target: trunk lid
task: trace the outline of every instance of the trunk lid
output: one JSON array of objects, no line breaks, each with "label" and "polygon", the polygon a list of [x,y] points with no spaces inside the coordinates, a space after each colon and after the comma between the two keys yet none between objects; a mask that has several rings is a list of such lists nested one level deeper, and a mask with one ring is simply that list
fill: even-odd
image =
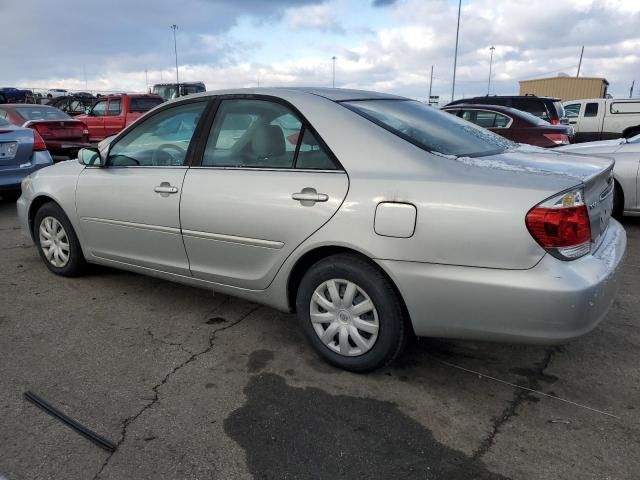
[{"label": "trunk lid", "polygon": [[82,141],[85,135],[86,125],[81,121],[73,119],[74,120],[45,120],[29,121],[24,124],[25,127],[36,129],[45,141],[50,140],[71,140]]},{"label": "trunk lid", "polygon": [[20,165],[29,162],[31,158],[33,141],[33,132],[27,129],[10,125],[2,125],[0,128],[0,171],[7,170],[12,170],[20,167]]},{"label": "trunk lid", "polygon": [[[591,229],[592,241],[596,248],[608,226],[613,207],[613,195],[614,187],[613,172],[614,160],[603,157],[580,155],[573,155],[567,152],[562,152],[523,145],[517,148],[489,158],[500,165],[496,168],[550,176],[562,176],[575,180],[576,185],[583,184],[585,201],[589,214]],[[475,158],[474,161],[482,162],[483,158]]]}]

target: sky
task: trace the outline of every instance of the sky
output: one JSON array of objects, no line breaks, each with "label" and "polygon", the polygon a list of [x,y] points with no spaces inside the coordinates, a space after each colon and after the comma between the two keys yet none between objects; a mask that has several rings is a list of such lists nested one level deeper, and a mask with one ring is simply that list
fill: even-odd
[{"label": "sky", "polygon": [[[336,87],[367,89],[398,94],[422,100],[428,97],[431,65],[434,71],[432,94],[441,96],[441,105],[451,100],[452,82],[458,0],[203,0],[109,0],[0,0],[0,26],[4,45],[0,53],[0,86],[102,91],[144,91],[155,83],[175,81],[175,63],[172,24],[177,24],[177,44],[180,81],[204,81],[208,89],[265,86],[331,86],[334,55]],[[640,0],[462,0],[455,97],[487,94],[491,45],[495,46],[491,82],[491,94],[517,94],[519,80],[564,74],[576,76],[581,46],[585,45],[581,76],[607,77],[613,96],[628,96],[632,80],[638,81],[635,91],[640,96]]]}]

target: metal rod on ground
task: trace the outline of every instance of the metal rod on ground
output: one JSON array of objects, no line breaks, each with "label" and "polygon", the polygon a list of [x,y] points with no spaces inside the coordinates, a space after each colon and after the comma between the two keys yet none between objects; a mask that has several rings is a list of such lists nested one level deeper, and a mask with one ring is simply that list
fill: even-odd
[{"label": "metal rod on ground", "polygon": [[105,450],[112,452],[116,450],[117,446],[112,442],[89,429],[85,427],[73,419],[69,417],[30,391],[26,391],[24,395],[26,399],[47,413],[63,422],[63,423],[94,443]]},{"label": "metal rod on ground", "polygon": [[454,101],[455,87],[456,78],[457,58],[458,51],[459,33],[460,24],[461,4],[462,0],[459,0],[458,15],[457,21],[456,38],[455,46],[454,61],[453,75],[452,88],[451,101]]},{"label": "metal rod on ground", "polygon": [[491,80],[492,70],[492,61],[495,48],[495,46],[491,46],[490,49],[490,64],[488,82],[487,95],[491,94],[490,93]]},{"label": "metal rod on ground", "polygon": [[176,32],[177,28],[178,28],[176,24],[172,24],[170,28],[172,28],[173,32],[174,40],[175,65],[176,73],[176,79],[177,89],[176,96],[179,97],[180,95],[179,77],[178,70],[178,60],[177,47]]},{"label": "metal rod on ground", "polygon": [[578,68],[576,78],[578,78],[580,73],[582,61],[583,60],[584,48],[584,44],[581,49],[581,51]]}]

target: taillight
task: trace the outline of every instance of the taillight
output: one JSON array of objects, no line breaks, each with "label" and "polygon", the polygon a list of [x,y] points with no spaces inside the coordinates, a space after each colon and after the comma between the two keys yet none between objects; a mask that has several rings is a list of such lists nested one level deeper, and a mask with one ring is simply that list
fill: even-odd
[{"label": "taillight", "polygon": [[37,123],[33,124],[27,126],[32,129],[33,129],[39,133],[41,137],[48,137],[52,135],[51,129],[46,125],[44,124],[40,124]]},{"label": "taillight", "polygon": [[32,150],[35,151],[43,151],[47,150],[47,148],[46,144],[41,136],[38,132],[38,131],[34,129],[33,132],[34,139],[33,140],[33,145]]},{"label": "taillight", "polygon": [[557,145],[567,145],[570,143],[569,138],[568,136],[564,134],[552,133],[545,133],[544,136],[545,137],[552,142]]},{"label": "taillight", "polygon": [[533,238],[546,250],[557,258],[564,260],[572,260],[590,253],[591,235],[589,215],[585,203],[582,189],[577,189],[559,195],[538,205],[529,211],[526,216],[526,225]]},{"label": "taillight", "polygon": [[550,118],[549,123],[553,125],[557,125],[561,123],[560,122],[559,119],[551,119]]}]

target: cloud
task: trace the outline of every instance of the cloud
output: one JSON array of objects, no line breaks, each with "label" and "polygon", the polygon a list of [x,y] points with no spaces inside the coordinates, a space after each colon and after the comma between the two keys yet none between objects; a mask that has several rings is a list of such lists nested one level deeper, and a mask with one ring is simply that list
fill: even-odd
[{"label": "cloud", "polygon": [[[69,24],[69,13],[59,14],[58,10],[80,12],[79,4],[67,0],[43,23],[37,14],[31,23],[33,5],[44,5],[44,0],[0,5],[0,28],[7,38],[23,38],[24,42],[3,51],[3,81],[20,85],[85,89],[82,68],[85,64],[91,89],[143,91],[146,67],[150,85],[173,77],[173,41],[168,25],[177,22],[181,79],[204,81],[209,89],[263,85],[331,85],[331,56],[336,54],[336,85],[386,91],[423,99],[427,97],[430,66],[434,66],[433,93],[450,100],[457,4],[448,0],[380,0],[366,5],[350,0],[301,1],[183,0],[178,13],[172,3],[159,0],[153,10],[143,6],[122,7],[125,0],[116,0],[109,9],[86,7],[86,13],[73,13],[77,28],[60,28]],[[627,94],[632,80],[640,74],[640,3],[635,0],[564,0],[555,4],[551,15],[546,0],[496,2],[492,0],[465,0],[462,10],[456,96],[486,94],[489,65],[489,46],[494,45],[492,93],[517,93],[519,79],[556,75],[562,71],[575,76],[581,45],[586,45],[581,75],[607,77],[613,94]],[[22,26],[29,24],[30,36],[25,37]]]},{"label": "cloud", "polygon": [[286,13],[285,18],[288,24],[289,28],[295,31],[303,29],[314,29],[322,31],[337,33],[344,33],[345,31],[338,21],[334,12],[330,9],[328,5],[311,5],[288,9]]}]

